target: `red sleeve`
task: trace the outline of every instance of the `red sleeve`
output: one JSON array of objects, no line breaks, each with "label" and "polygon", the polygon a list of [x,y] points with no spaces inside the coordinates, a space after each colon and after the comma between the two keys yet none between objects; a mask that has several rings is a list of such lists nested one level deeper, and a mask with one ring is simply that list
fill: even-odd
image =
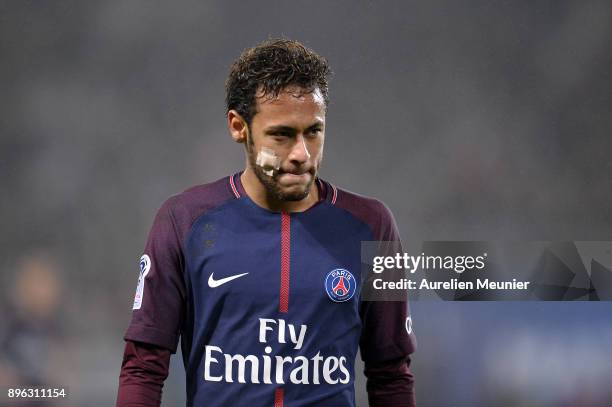
[{"label": "red sleeve", "polygon": [[178,232],[173,212],[173,198],[169,198],[158,211],[146,243],[144,253],[140,261],[140,271],[133,308],[132,318],[124,338],[131,341],[153,344],[175,352],[178,344],[185,306],[185,286],[183,276],[183,256],[181,238]]},{"label": "red sleeve", "polygon": [[127,341],[125,348],[120,377],[116,407],[160,407],[163,384],[168,375],[169,365],[171,353],[169,350],[153,345],[129,341]]},{"label": "red sleeve", "polygon": [[[404,295],[399,301],[370,301],[362,300],[360,311],[362,322],[362,334],[360,340],[361,355],[365,363],[380,363],[388,361],[407,358],[416,348],[416,338],[412,329],[412,324],[407,296]],[[394,217],[388,208],[380,202],[376,211],[379,217],[375,231],[375,237],[380,241],[399,242],[395,249],[401,251],[401,243]]]},{"label": "red sleeve", "polygon": [[364,372],[367,378],[367,386],[368,398],[370,407],[385,407],[389,406],[400,407],[415,407],[414,384],[414,378],[412,373],[409,368],[410,358],[406,359],[399,359],[379,364],[366,363]]},{"label": "red sleeve", "polygon": [[[362,301],[360,312],[362,320],[362,335],[360,341],[361,356],[365,363],[365,372],[367,379],[368,398],[371,406],[387,406],[410,407],[415,406],[414,395],[414,380],[413,375],[409,368],[410,359],[409,355],[416,350],[416,338],[412,329],[412,324],[408,302],[406,298],[400,301]],[[378,228],[374,230],[376,238],[381,241],[397,242],[396,249],[401,251],[401,242],[395,221],[391,212],[384,204],[380,203],[378,210],[379,217]]]}]

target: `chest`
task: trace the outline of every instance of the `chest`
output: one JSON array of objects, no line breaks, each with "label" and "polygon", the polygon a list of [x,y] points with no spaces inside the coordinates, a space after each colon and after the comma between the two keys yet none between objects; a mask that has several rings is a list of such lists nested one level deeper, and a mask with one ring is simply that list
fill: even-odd
[{"label": "chest", "polygon": [[[368,240],[367,230],[361,225],[325,211],[287,215],[275,214],[255,215],[248,212],[235,211],[231,213],[211,214],[200,219],[195,223],[186,247],[186,278],[193,294],[196,307],[209,306],[231,298],[233,304],[239,304],[250,309],[278,306],[281,311],[285,301],[286,312],[314,311],[334,304],[346,302],[353,304],[358,297],[361,240]],[[334,270],[345,270],[340,273]]]}]

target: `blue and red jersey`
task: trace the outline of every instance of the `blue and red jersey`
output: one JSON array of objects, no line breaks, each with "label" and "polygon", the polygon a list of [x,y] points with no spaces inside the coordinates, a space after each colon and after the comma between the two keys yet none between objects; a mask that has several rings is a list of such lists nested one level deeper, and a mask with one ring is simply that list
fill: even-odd
[{"label": "blue and red jersey", "polygon": [[140,263],[141,270],[132,318],[124,339],[159,346],[175,352],[180,339],[186,373],[188,405],[224,406],[235,405],[285,405],[354,406],[354,363],[359,346],[364,362],[372,364],[407,358],[415,349],[415,337],[405,329],[408,310],[406,302],[370,302],[360,300],[361,241],[400,240],[391,212],[379,201],[342,190],[321,179],[316,179],[320,200],[304,212],[273,212],[256,205],[243,190],[239,173],[212,183],[194,187],[167,200],[157,214]]}]

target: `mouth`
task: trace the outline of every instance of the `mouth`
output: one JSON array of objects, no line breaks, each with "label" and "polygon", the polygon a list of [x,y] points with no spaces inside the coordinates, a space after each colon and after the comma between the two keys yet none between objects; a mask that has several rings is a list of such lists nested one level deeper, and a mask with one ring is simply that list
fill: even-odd
[{"label": "mouth", "polygon": [[305,183],[309,181],[312,175],[309,171],[302,172],[284,172],[278,176],[281,183],[288,184],[300,183],[301,184]]}]

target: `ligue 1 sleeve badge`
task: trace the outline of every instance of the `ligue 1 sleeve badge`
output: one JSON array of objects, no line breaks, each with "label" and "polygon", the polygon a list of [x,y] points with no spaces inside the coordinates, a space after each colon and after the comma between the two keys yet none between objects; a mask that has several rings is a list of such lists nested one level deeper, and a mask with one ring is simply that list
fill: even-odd
[{"label": "ligue 1 sleeve badge", "polygon": [[357,283],[352,273],[345,269],[338,268],[327,273],[325,280],[325,289],[330,299],[335,302],[344,302],[350,300],[353,296],[356,290]]},{"label": "ligue 1 sleeve badge", "polygon": [[140,270],[135,297],[132,310],[137,310],[141,308],[144,293],[144,289],[145,279],[151,267],[151,262],[150,258],[147,254],[143,254],[140,260],[139,264]]}]

